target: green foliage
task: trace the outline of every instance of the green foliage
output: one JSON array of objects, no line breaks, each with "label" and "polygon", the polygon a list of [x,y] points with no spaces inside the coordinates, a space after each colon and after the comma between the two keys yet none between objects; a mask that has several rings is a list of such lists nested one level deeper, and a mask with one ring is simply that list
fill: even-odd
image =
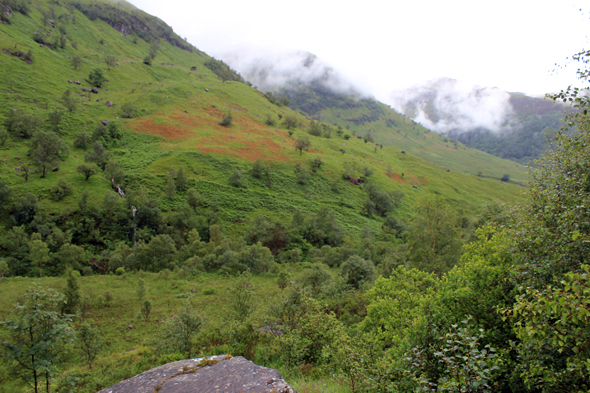
[{"label": "green foliage", "polygon": [[85,156],[85,162],[92,162],[99,166],[103,171],[108,163],[109,158],[109,154],[106,150],[104,146],[100,141],[95,141],[92,146],[93,150]]},{"label": "green foliage", "polygon": [[223,126],[228,127],[232,125],[232,117],[231,113],[228,114],[223,116],[223,117],[219,123],[219,125]]},{"label": "green foliage", "polygon": [[8,187],[8,186],[5,181],[1,181],[0,184],[0,209],[5,209],[8,205],[10,201],[12,198],[13,193],[14,193],[12,189]]},{"label": "green foliage", "polygon": [[76,171],[79,173],[83,174],[85,176],[85,180],[88,181],[90,177],[97,173],[98,173],[98,168],[94,165],[85,164],[81,164],[76,167]]},{"label": "green foliage", "polygon": [[310,142],[308,137],[307,136],[303,136],[303,137],[298,138],[295,144],[295,149],[299,151],[301,156],[303,150],[308,150],[311,146],[311,142]]},{"label": "green foliage", "polygon": [[121,107],[121,117],[126,118],[135,118],[137,115],[137,110],[132,102],[125,102]]},{"label": "green foliage", "polygon": [[140,302],[146,295],[147,290],[146,289],[146,284],[144,279],[140,278],[138,281],[136,292],[136,296],[139,298]]},{"label": "green foliage", "polygon": [[166,195],[169,200],[174,200],[174,199],[176,195],[176,185],[175,185],[173,177],[170,176],[167,181],[166,190]]},{"label": "green foliage", "polygon": [[60,132],[59,127],[62,121],[63,113],[63,112],[56,110],[54,111],[49,113],[48,117],[48,121],[52,127],[52,131],[56,132],[59,136]]},{"label": "green foliage", "polygon": [[89,83],[94,86],[98,88],[101,87],[104,82],[105,82],[106,78],[103,72],[100,68],[96,68],[89,74],[88,79]]},{"label": "green foliage", "polygon": [[347,284],[357,289],[361,288],[365,285],[373,281],[375,274],[375,268],[372,262],[355,255],[353,255],[341,265],[341,275]]},{"label": "green foliage", "polygon": [[2,259],[1,261],[0,259],[0,277],[5,277],[9,276],[10,272],[10,270],[6,261]]},{"label": "green foliage", "polygon": [[9,110],[4,121],[4,125],[8,131],[22,138],[31,138],[37,131],[43,123],[43,119],[38,116],[27,113],[21,110]]},{"label": "green foliage", "polygon": [[21,304],[17,304],[13,309],[11,318],[0,322],[0,326],[7,331],[0,344],[2,348],[4,356],[14,368],[15,375],[21,378],[37,391],[43,377],[48,391],[55,373],[62,352],[73,343],[75,333],[72,327],[71,316],[58,312],[65,297],[54,290],[31,287],[27,291]]},{"label": "green foliage", "polygon": [[513,309],[505,309],[504,311],[514,324],[516,335],[520,341],[517,348],[521,361],[525,381],[530,388],[542,386],[543,391],[555,391],[582,392],[590,388],[587,376],[590,353],[590,300],[587,296],[590,292],[590,268],[586,265],[582,265],[582,273],[573,272],[567,273],[561,282],[557,281],[540,290],[529,288],[524,289],[518,297]]},{"label": "green foliage", "polygon": [[31,156],[34,164],[40,168],[42,172],[42,179],[46,176],[48,170],[51,170],[59,165],[59,160],[65,158],[69,153],[69,149],[65,143],[54,133],[39,131],[33,136],[29,145],[29,153]]},{"label": "green foliage", "polygon": [[71,59],[71,66],[76,70],[84,63],[83,59],[81,55],[75,54]]},{"label": "green foliage", "polygon": [[39,209],[38,199],[35,195],[29,192],[23,197],[18,198],[17,201],[12,208],[11,219],[14,225],[18,226],[30,223]]},{"label": "green foliage", "polygon": [[62,312],[66,314],[75,314],[78,309],[80,305],[80,286],[76,277],[79,276],[79,272],[70,268],[67,272],[67,286],[63,293],[65,298],[64,303],[62,307]]},{"label": "green foliage", "polygon": [[73,147],[85,150],[89,147],[92,142],[90,138],[85,132],[81,132],[76,138],[73,143]]},{"label": "green foliage", "polygon": [[290,281],[289,278],[290,278],[288,273],[284,272],[280,272],[278,277],[277,280],[277,285],[278,285],[280,289],[284,290],[288,285]]},{"label": "green foliage", "polygon": [[103,349],[105,344],[102,333],[98,328],[92,326],[87,322],[83,322],[77,332],[79,347],[88,364],[89,368],[92,369],[93,364],[97,356]]},{"label": "green foliage", "polygon": [[146,300],[143,304],[141,310],[141,314],[146,322],[149,322],[149,317],[151,312],[152,306],[150,301]]},{"label": "green foliage", "polygon": [[240,170],[234,170],[234,171],[228,180],[230,185],[234,186],[232,187],[242,188],[246,186],[246,183]]},{"label": "green foliage", "polygon": [[4,148],[6,144],[6,142],[10,139],[9,134],[7,130],[3,128],[0,128],[0,147]]},{"label": "green foliage", "polygon": [[186,176],[184,172],[184,168],[182,166],[178,171],[176,175],[176,189],[179,191],[184,191],[186,188],[187,184],[187,180]]},{"label": "green foliage", "polygon": [[214,73],[224,82],[227,81],[235,81],[245,83],[244,79],[240,75],[221,60],[217,60],[212,58],[204,63],[204,66],[211,70]]},{"label": "green foliage", "polygon": [[283,121],[283,126],[288,129],[291,130],[291,129],[299,127],[299,120],[296,116],[292,115],[285,115]]},{"label": "green foliage", "polygon": [[410,368],[409,372],[418,386],[418,391],[443,392],[447,391],[456,392],[476,392],[489,393],[493,391],[491,381],[501,364],[501,360],[495,354],[495,350],[488,346],[481,348],[480,342],[483,337],[483,329],[478,336],[471,333],[469,327],[469,319],[463,321],[464,328],[454,324],[444,337],[440,337],[441,349],[433,354],[442,365],[443,373],[438,379],[433,378],[429,373],[424,351],[418,348],[413,348],[412,354],[405,360]]},{"label": "green foliage", "polygon": [[187,195],[187,203],[194,209],[195,209],[203,205],[205,201],[203,197],[193,188],[192,188],[188,190]]},{"label": "green foliage", "polygon": [[193,308],[189,301],[186,301],[185,305],[174,315],[165,322],[162,330],[154,341],[154,346],[159,353],[172,353],[179,352],[185,355],[188,360],[192,357],[193,351],[195,345],[194,340],[195,336],[203,326],[205,322],[204,318],[198,313]]},{"label": "green foliage", "polygon": [[412,266],[440,275],[449,270],[458,262],[461,251],[461,240],[459,236],[456,213],[452,211],[441,196],[421,198],[415,208],[415,215],[410,225],[409,239],[408,244]]},{"label": "green foliage", "polygon": [[71,194],[73,189],[71,185],[64,180],[60,179],[57,184],[51,189],[51,196],[53,200],[58,201],[62,200],[62,199]]}]

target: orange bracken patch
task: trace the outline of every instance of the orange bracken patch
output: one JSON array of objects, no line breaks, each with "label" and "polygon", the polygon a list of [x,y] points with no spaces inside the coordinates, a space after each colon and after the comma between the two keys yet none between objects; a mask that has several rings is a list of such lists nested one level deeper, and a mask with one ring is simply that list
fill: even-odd
[{"label": "orange bracken patch", "polygon": [[155,120],[151,118],[138,118],[126,124],[132,129],[137,132],[142,133],[155,135],[159,135],[169,140],[176,140],[185,139],[191,132],[188,128],[170,124],[157,124]]},{"label": "orange bracken patch", "polygon": [[404,179],[398,174],[397,173],[393,173],[387,177],[399,183],[404,183]]}]

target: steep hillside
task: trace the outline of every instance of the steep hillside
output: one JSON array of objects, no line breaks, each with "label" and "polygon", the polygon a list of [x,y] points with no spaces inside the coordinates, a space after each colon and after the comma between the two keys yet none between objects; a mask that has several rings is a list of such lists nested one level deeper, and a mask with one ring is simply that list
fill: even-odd
[{"label": "steep hillside", "polygon": [[[377,101],[358,87],[353,85],[314,55],[304,52],[296,52],[272,60],[252,58],[243,59],[236,55],[228,54],[224,59],[239,70],[246,78],[265,91],[271,91],[274,96],[287,98],[291,108],[323,122],[348,129],[356,136],[365,137],[368,133],[378,143],[405,151],[438,166],[467,174],[480,174],[498,179],[508,173],[514,181],[522,182],[526,180],[525,170],[522,166],[470,148],[451,137],[432,133],[427,128],[403,115],[391,107]],[[405,114],[412,118],[414,114],[410,111]]]},{"label": "steep hillside", "polygon": [[[518,188],[509,184],[497,187],[497,181],[460,175],[454,172],[478,171],[476,163],[449,159],[455,154],[461,155],[464,148],[441,144],[426,150],[415,140],[419,137],[442,142],[442,138],[419,127],[383,105],[368,100],[360,106],[355,102],[342,114],[336,106],[320,110],[321,118],[329,124],[345,118],[359,136],[370,130],[385,144],[396,144],[381,150],[356,139],[311,137],[312,148],[302,156],[293,148],[295,140],[306,134],[306,120],[290,137],[278,118],[292,111],[270,103],[263,94],[244,83],[222,80],[205,65],[224,66],[187,44],[171,39],[169,31],[162,32],[145,24],[137,30],[106,17],[96,17],[79,2],[66,6],[44,4],[25,15],[14,12],[10,24],[0,25],[0,63],[5,71],[1,75],[3,118],[11,109],[39,115],[44,121],[41,129],[52,129],[47,116],[56,111],[63,113],[58,131],[70,147],[79,133],[92,134],[100,122],[107,120],[121,128],[122,138],[111,144],[110,153],[127,173],[124,189],[148,188],[166,211],[182,205],[186,197],[181,191],[171,201],[164,193],[171,169],[185,168],[190,186],[195,186],[208,201],[215,201],[227,226],[231,228],[258,214],[279,215],[285,219],[296,210],[316,211],[323,205],[336,210],[339,218],[353,229],[359,230],[365,225],[376,228],[380,222],[359,215],[365,195],[363,189],[341,179],[346,161],[374,168],[373,181],[383,188],[402,190],[407,194],[402,211],[409,212],[415,195],[436,191],[470,211],[492,199],[515,200]],[[84,191],[89,189],[91,200],[99,200],[110,187],[111,181],[99,175],[86,180],[75,168],[83,162],[86,151],[72,148],[68,157],[61,160],[59,172],[51,172],[44,178],[33,172],[26,183],[22,169],[32,158],[27,156],[28,140],[12,135],[2,150],[3,161],[1,179],[14,188],[16,197],[30,191],[40,197],[46,214],[57,214],[66,206],[74,207]],[[320,157],[327,164],[305,185],[298,185],[293,167],[298,163],[305,165],[311,157]],[[257,158],[272,163],[271,185],[247,175]],[[51,201],[50,189],[62,178],[73,185],[73,193],[60,202]],[[107,80],[97,94],[83,91],[91,88],[89,73],[97,68],[103,69]],[[498,166],[483,173],[495,177],[508,172],[514,180],[522,181],[520,168]],[[123,2],[105,9],[117,12],[121,20],[132,19],[134,13],[143,14]],[[247,188],[232,187],[227,180],[236,169],[241,170],[247,180]],[[132,103],[139,118],[121,120],[123,104]],[[70,113],[64,107],[66,90],[71,92],[76,109]],[[220,118],[231,113],[234,119],[230,128],[219,125]],[[362,122],[367,110],[378,114],[379,121]],[[32,53],[32,63],[14,55],[16,51]],[[343,193],[331,192],[331,184],[339,178]],[[436,168],[411,154],[428,158],[441,166]],[[157,54],[150,65],[143,63],[152,50]],[[75,68],[72,58],[81,57],[81,64]],[[37,33],[47,45],[32,40]],[[267,117],[278,125],[266,126]],[[105,63],[112,55],[115,63]],[[391,168],[391,178],[385,174]],[[59,40],[65,40],[62,49]]]}]

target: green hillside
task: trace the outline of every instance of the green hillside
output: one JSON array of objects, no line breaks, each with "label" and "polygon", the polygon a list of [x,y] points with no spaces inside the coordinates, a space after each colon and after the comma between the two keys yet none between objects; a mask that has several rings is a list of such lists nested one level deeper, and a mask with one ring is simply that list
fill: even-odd
[{"label": "green hillside", "polygon": [[363,137],[370,133],[377,143],[410,153],[432,164],[466,174],[476,175],[480,173],[484,176],[499,179],[508,173],[514,181],[522,183],[526,182],[526,170],[522,165],[493,156],[482,151],[471,148],[450,137],[434,133],[388,106],[373,99],[363,99],[337,92],[327,87],[323,81],[317,80],[309,84],[295,84],[280,91],[290,99],[290,106],[326,123],[345,127],[359,136]]},{"label": "green hillside", "polygon": [[[359,230],[365,225],[377,229],[381,222],[361,215],[360,211],[366,195],[365,191],[341,178],[346,163],[354,163],[359,169],[366,166],[373,169],[372,181],[387,190],[400,190],[406,194],[399,215],[410,215],[412,203],[418,195],[436,193],[447,197],[454,206],[472,212],[491,200],[517,201],[520,188],[512,184],[499,184],[497,180],[460,175],[456,172],[476,172],[481,169],[465,155],[467,150],[427,142],[443,138],[430,133],[423,135],[419,145],[415,141],[424,130],[379,103],[378,110],[384,113],[376,124],[385,123],[386,113],[397,125],[375,129],[369,124],[359,124],[358,130],[370,129],[385,146],[382,150],[356,139],[310,137],[312,147],[301,156],[293,147],[295,140],[306,134],[308,121],[299,116],[300,124],[291,137],[278,117],[292,113],[289,109],[271,104],[260,92],[242,82],[222,80],[204,64],[224,66],[182,41],[165,39],[170,34],[151,27],[143,38],[135,33],[123,34],[104,21],[112,14],[124,21],[126,13],[146,15],[127,4],[105,7],[111,13],[91,20],[81,10],[93,17],[93,13],[79,3],[68,6],[41,4],[26,15],[15,12],[9,24],[0,25],[0,63],[5,71],[1,74],[3,118],[13,109],[40,116],[44,121],[41,129],[50,130],[48,115],[56,110],[63,113],[58,132],[70,147],[70,155],[59,164],[60,172],[50,172],[45,179],[33,170],[26,184],[21,168],[31,160],[27,153],[28,140],[12,135],[2,150],[1,179],[13,188],[17,197],[30,191],[37,195],[46,214],[58,214],[66,205],[74,209],[83,191],[90,190],[90,200],[99,202],[112,183],[104,176],[93,176],[87,181],[74,169],[84,162],[85,151],[71,146],[79,133],[85,132],[90,136],[101,121],[108,120],[121,130],[122,137],[110,144],[108,151],[127,174],[123,189],[147,188],[165,210],[175,209],[185,201],[186,193],[180,192],[171,200],[166,197],[165,188],[169,173],[174,169],[184,168],[190,187],[194,187],[209,201],[214,200],[227,230],[240,232],[241,224],[262,213],[287,220],[295,210],[317,211],[324,205],[336,211],[338,218],[348,229]],[[294,169],[296,164],[306,165],[311,158],[320,158],[327,164],[304,185],[298,184]],[[481,171],[486,175],[498,178],[507,172],[515,182],[524,180],[519,167],[500,161],[496,168]],[[247,174],[257,158],[272,164],[271,183],[253,178]],[[83,92],[82,87],[91,88],[87,78],[96,67],[103,70],[107,80],[97,94]],[[73,193],[58,203],[51,200],[50,190],[62,178],[73,186]],[[232,187],[227,180],[236,169],[243,172],[247,188]],[[122,120],[122,105],[132,103],[139,118]],[[63,95],[69,89],[77,106],[73,113],[65,111]],[[154,47],[157,38],[157,54],[150,66],[142,61]],[[32,64],[8,52],[29,52],[33,55]],[[229,113],[234,118],[230,128],[219,125],[220,119]],[[32,40],[37,31],[48,44],[42,46]],[[82,63],[77,70],[71,65],[74,56],[82,57]],[[363,115],[364,107],[345,114],[350,117]],[[64,49],[50,43],[62,37],[64,31]],[[336,180],[343,192],[334,193],[331,186]],[[44,26],[42,11],[54,18]],[[109,19],[110,23],[127,32],[129,28]],[[105,61],[110,55],[117,61],[110,68]],[[276,126],[266,126],[267,117],[277,122]],[[418,158],[426,158],[440,166],[434,166]],[[323,121],[332,123],[327,111]],[[334,111],[334,118],[345,116]]]}]

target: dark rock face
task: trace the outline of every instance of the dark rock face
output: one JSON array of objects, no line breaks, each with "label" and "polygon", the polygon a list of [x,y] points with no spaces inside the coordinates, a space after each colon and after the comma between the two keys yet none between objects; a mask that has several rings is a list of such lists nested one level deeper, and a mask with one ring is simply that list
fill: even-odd
[{"label": "dark rock face", "polygon": [[296,393],[281,377],[278,371],[256,365],[242,357],[232,357],[221,355],[204,358],[183,360],[167,364],[147,371],[100,391],[99,393],[152,393],[156,391],[160,393],[186,393],[190,392],[211,393]]}]

